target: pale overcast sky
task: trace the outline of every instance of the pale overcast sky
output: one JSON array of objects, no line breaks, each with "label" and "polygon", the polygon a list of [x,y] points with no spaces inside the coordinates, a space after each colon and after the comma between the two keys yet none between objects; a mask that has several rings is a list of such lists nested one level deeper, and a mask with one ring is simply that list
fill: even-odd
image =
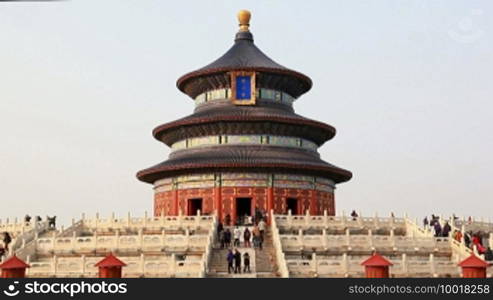
[{"label": "pale overcast sky", "polygon": [[336,211],[357,209],[366,214],[408,213],[421,219],[425,214],[435,213],[493,217],[492,185],[493,151],[493,1],[437,1],[426,0],[406,1],[285,1],[188,1],[75,0],[58,2],[0,3],[0,217],[55,214],[67,220],[82,213],[109,215],[113,210],[122,215],[129,211],[142,215],[145,210],[152,211],[153,195],[152,186],[138,181],[134,173],[168,158],[169,149],[152,138],[151,131],[157,125],[177,119],[193,111],[193,102],[175,88],[177,77],[215,60],[231,46],[237,29],[236,12],[240,9],[252,10],[251,28],[257,45],[274,60],[310,76],[314,83],[312,90],[297,101],[294,107],[299,114],[331,124],[339,130],[336,136],[319,150],[325,160],[352,171],[354,176],[350,182],[339,185],[336,194]]}]

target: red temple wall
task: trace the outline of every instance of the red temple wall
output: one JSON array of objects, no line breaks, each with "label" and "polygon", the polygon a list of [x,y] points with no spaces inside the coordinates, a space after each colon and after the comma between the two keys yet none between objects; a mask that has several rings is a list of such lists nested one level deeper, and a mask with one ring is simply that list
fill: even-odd
[{"label": "red temple wall", "polygon": [[[236,198],[252,198],[251,208],[253,213],[256,206],[265,211],[268,211],[269,188],[263,187],[228,187],[214,188],[196,188],[166,191],[155,193],[154,210],[156,217],[162,213],[165,215],[177,215],[181,208],[182,214],[189,214],[187,202],[190,199],[202,199],[202,214],[211,214],[216,210],[218,202],[220,206],[219,214],[223,219],[227,214],[231,215],[233,221],[236,221]],[[334,193],[316,190],[299,189],[291,188],[273,188],[272,208],[276,214],[287,214],[287,209],[286,198],[294,198],[298,200],[299,214],[303,214],[308,209],[312,215],[322,215],[325,209],[329,215],[335,215]]]}]

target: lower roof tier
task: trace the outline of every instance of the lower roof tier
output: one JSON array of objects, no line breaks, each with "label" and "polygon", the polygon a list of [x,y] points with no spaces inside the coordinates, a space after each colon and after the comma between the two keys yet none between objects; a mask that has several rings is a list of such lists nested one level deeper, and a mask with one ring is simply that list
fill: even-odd
[{"label": "lower roof tier", "polygon": [[300,137],[312,141],[320,146],[335,135],[336,131],[334,127],[323,123],[307,119],[294,118],[288,117],[271,117],[259,116],[237,115],[219,115],[217,116],[202,118],[186,118],[182,119],[162,125],[153,130],[153,134],[156,139],[171,147],[176,142],[184,139],[214,135],[236,135],[263,134]]},{"label": "lower roof tier", "polygon": [[314,175],[333,180],[336,184],[350,180],[352,176],[351,172],[328,163],[322,160],[316,155],[308,151],[277,147],[253,146],[226,146],[224,147],[209,147],[201,149],[193,149],[184,151],[180,151],[171,155],[169,159],[159,164],[147,169],[145,169],[137,173],[137,178],[142,181],[149,183],[153,183],[157,180],[176,175],[209,171],[235,171],[244,170],[260,172],[284,172],[300,174]]}]

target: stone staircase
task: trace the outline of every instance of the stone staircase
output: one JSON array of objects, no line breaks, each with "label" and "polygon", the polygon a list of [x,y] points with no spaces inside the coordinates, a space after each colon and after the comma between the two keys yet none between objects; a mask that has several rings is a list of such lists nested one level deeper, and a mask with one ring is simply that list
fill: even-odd
[{"label": "stone staircase", "polygon": [[256,278],[255,265],[255,259],[256,255],[253,248],[249,248],[239,247],[237,248],[242,255],[247,251],[250,255],[250,265],[251,273],[243,273],[243,264],[242,267],[241,274],[228,273],[228,268],[226,259],[228,250],[217,247],[212,249],[211,258],[209,265],[209,271],[206,277],[215,278]]},{"label": "stone staircase", "polygon": [[273,243],[271,230],[267,229],[265,233],[263,246],[263,250],[255,249],[255,258],[256,272],[257,278],[272,278],[279,277],[277,265],[275,255],[275,251]]},{"label": "stone staircase", "polygon": [[[250,265],[251,273],[231,274],[228,273],[227,262],[226,260],[228,249],[221,249],[218,244],[213,248],[210,259],[207,277],[212,278],[268,278],[279,277],[278,275],[275,255],[275,251],[270,230],[269,228],[265,234],[263,246],[262,250],[251,248],[239,247],[237,248],[242,254],[248,251],[250,255]],[[241,245],[243,245],[243,241],[241,241]]]}]

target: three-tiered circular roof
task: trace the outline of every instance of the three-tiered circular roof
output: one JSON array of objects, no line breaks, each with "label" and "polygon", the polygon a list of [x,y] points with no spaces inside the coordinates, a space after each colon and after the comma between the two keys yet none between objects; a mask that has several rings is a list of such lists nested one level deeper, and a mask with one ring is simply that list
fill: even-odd
[{"label": "three-tiered circular roof", "polygon": [[[336,134],[335,128],[327,124],[309,119],[296,114],[292,108],[286,109],[286,105],[258,103],[247,106],[237,105],[226,99],[217,103],[211,103],[190,115],[181,119],[158,126],[153,132],[154,137],[169,146],[178,141],[194,137],[228,135],[270,135],[299,137],[310,140],[320,146]],[[180,150],[171,154],[168,160],[137,173],[138,179],[150,183],[163,178],[183,174],[218,171],[222,172],[237,171],[264,172],[282,172],[308,174],[329,178],[337,183],[347,181],[352,177],[352,173],[321,160],[318,153],[285,147],[266,145],[220,145]],[[239,13],[240,30],[236,35],[234,45],[222,56],[211,64],[183,76],[177,80],[177,87],[192,98],[209,91],[221,89],[228,89],[232,88],[230,72],[243,71],[256,72],[255,87],[259,89],[263,88],[282,92],[297,98],[311,88],[312,82],[307,76],[276,63],[255,46],[252,35],[249,30],[249,13],[243,11]]]}]

